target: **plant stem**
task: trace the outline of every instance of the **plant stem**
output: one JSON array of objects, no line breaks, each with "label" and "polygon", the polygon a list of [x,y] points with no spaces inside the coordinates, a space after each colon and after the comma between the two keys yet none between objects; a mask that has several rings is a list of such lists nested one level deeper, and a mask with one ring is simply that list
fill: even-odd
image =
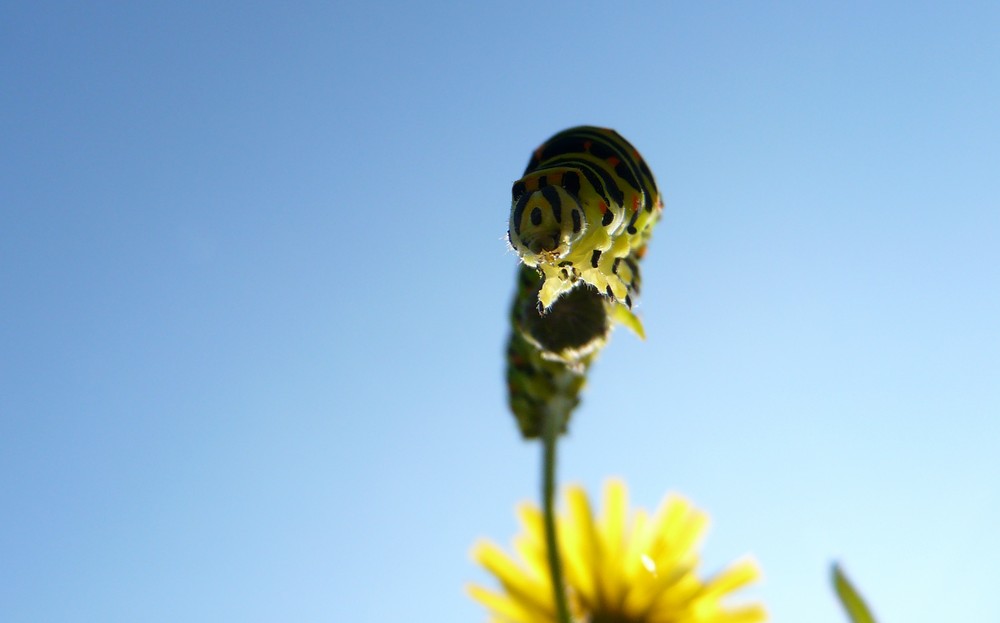
[{"label": "plant stem", "polygon": [[558,620],[562,623],[571,623],[567,603],[563,573],[558,546],[554,499],[555,487],[556,448],[568,411],[560,406],[558,401],[551,401],[546,411],[542,437],[543,445],[543,482],[542,491],[544,515],[544,524],[548,558]]}]

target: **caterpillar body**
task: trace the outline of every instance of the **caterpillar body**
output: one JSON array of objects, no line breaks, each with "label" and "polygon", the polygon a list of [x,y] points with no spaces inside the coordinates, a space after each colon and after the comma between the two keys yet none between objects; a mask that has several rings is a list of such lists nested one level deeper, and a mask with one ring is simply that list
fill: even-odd
[{"label": "caterpillar body", "polygon": [[653,175],[637,150],[614,130],[581,125],[556,134],[535,150],[522,177],[513,184],[508,240],[524,264],[538,269],[543,274],[543,283],[538,296],[540,310],[548,311],[556,299],[581,283],[590,284],[610,300],[631,307],[639,288],[639,260],[643,255],[652,229],[662,213],[662,203]]}]

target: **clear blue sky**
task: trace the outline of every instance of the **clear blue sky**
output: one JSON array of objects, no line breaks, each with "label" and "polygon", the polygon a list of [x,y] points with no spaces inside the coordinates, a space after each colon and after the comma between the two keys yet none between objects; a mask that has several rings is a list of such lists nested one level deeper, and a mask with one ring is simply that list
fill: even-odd
[{"label": "clear blue sky", "polygon": [[635,504],[653,507],[667,491],[681,491],[714,518],[704,552],[708,570],[752,551],[767,579],[745,595],[764,600],[778,623],[843,621],[827,582],[827,564],[840,558],[885,621],[997,622],[1000,546],[1000,6],[993,2],[657,3],[80,3],[6,2],[0,13],[0,620],[15,622],[482,621],[486,612],[463,594],[463,584],[487,578],[469,559],[469,546],[481,535],[506,543],[515,532],[514,503],[536,497],[539,448],[521,442],[504,403],[502,354],[516,259],[504,246],[510,188],[537,144],[556,131],[582,122],[617,128],[642,151],[661,184],[667,209],[646,258],[641,305],[648,341],[619,330],[595,368],[562,455],[560,477],[596,490],[607,475],[626,478]]}]

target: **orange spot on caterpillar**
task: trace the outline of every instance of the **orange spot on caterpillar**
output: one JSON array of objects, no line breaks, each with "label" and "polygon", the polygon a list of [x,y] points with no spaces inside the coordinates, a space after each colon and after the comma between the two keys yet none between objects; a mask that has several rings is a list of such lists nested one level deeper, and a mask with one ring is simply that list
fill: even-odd
[{"label": "orange spot on caterpillar", "polygon": [[606,159],[607,163],[613,167],[615,167],[619,164],[620,160],[616,157],[613,156]]},{"label": "orange spot on caterpillar", "polygon": [[608,209],[608,207],[605,202],[601,201],[599,204],[599,209],[601,213],[602,214],[606,213]]},{"label": "orange spot on caterpillar", "polygon": [[592,144],[592,141],[588,140],[587,139],[584,143],[584,150],[589,152],[591,148]]},{"label": "orange spot on caterpillar", "polygon": [[636,196],[633,196],[632,209],[633,212],[638,211],[640,202],[640,199],[638,195],[634,195]]}]

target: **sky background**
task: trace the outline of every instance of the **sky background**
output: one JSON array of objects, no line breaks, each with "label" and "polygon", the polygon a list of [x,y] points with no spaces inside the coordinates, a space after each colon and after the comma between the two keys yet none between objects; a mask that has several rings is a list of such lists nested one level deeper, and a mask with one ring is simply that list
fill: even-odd
[{"label": "sky background", "polygon": [[505,403],[503,350],[517,258],[505,246],[510,190],[534,148],[554,132],[582,123],[614,127],[640,149],[657,177],[667,207],[644,260],[642,315],[647,341],[619,329],[596,365],[561,452],[559,478],[598,493],[607,476],[626,479],[633,504],[653,508],[667,491],[679,491],[713,516],[703,555],[706,574],[749,552],[762,565],[765,580],[742,596],[765,601],[775,622],[843,622],[828,584],[828,565],[838,558],[884,621],[997,622],[1000,575],[1000,5],[994,2],[424,3],[3,3],[0,18],[0,620],[15,622],[484,621],[487,612],[463,593],[467,582],[491,583],[468,555],[480,536],[506,544],[517,531],[514,504],[537,498],[540,447],[521,441]]}]

